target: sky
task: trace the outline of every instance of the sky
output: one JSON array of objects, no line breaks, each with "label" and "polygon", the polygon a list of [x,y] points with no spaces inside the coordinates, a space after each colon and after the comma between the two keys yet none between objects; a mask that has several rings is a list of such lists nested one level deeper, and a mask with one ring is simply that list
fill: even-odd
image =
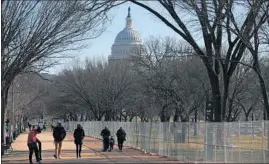
[{"label": "sky", "polygon": [[[109,13],[113,18],[112,20],[108,25],[106,31],[99,37],[95,39],[89,40],[85,42],[88,46],[84,49],[72,52],[72,54],[78,60],[82,61],[86,58],[93,59],[98,59],[102,58],[106,59],[111,53],[111,47],[118,33],[125,27],[126,19],[128,12],[128,7],[131,6],[131,15],[133,23],[133,27],[140,35],[143,41],[151,36],[162,37],[169,36],[173,36],[180,39],[178,35],[157,18],[150,13],[144,9],[129,2],[112,9]],[[57,74],[60,72],[74,61],[74,59],[66,59],[61,61],[63,64],[55,66],[49,69],[48,72],[52,74]]]}]

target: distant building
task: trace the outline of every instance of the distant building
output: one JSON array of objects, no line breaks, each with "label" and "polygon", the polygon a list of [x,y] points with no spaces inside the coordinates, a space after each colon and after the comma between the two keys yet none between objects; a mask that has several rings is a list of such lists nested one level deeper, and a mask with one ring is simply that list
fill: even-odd
[{"label": "distant building", "polygon": [[122,61],[125,60],[129,60],[133,57],[132,56],[140,52],[142,47],[142,38],[141,40],[140,35],[132,26],[132,20],[130,10],[131,12],[130,6],[128,9],[128,14],[126,18],[126,25],[124,29],[118,33],[114,42],[111,49],[111,54],[108,58],[108,60],[109,62],[118,60]]}]

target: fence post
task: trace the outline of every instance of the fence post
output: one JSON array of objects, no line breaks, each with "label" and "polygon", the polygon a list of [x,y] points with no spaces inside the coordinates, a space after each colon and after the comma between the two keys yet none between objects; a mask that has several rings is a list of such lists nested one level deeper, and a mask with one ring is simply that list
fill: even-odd
[{"label": "fence post", "polygon": [[205,143],[204,147],[205,155],[205,160],[207,163],[207,148],[208,150],[207,146],[208,148],[207,141],[207,122],[205,122]]},{"label": "fence post", "polygon": [[241,133],[241,129],[240,125],[241,127],[240,121],[239,119],[239,127],[238,138],[238,142],[239,156],[239,163],[241,163],[241,155],[240,150],[241,152],[240,147],[240,139]]},{"label": "fence post", "polygon": [[264,148],[264,133],[265,133],[264,129],[265,131],[264,120],[262,120],[262,135],[261,133],[262,141],[262,149],[263,159],[263,163],[265,163],[265,156],[264,151],[265,153]]},{"label": "fence post", "polygon": [[[190,152],[190,144],[188,143],[190,143],[189,139],[190,133],[190,122],[188,122],[188,127],[187,131],[189,131],[187,133],[188,137],[188,141],[187,144],[188,142],[187,146],[188,144],[187,152]],[[189,153],[187,153],[187,158],[189,163],[191,159],[191,157],[189,155]]]},{"label": "fence post", "polygon": [[224,159],[225,157],[224,162],[227,163],[227,144],[228,146],[227,139],[228,139],[227,136],[228,138],[227,131],[227,124],[225,121],[223,127],[224,127],[223,130],[223,139],[224,145],[223,143],[224,147],[224,157],[225,155]]},{"label": "fence post", "polygon": [[[149,152],[152,152],[152,143],[151,145],[152,141],[151,139],[152,135],[152,128],[153,130],[152,126],[152,122],[150,122],[150,127],[149,140]],[[154,144],[154,143],[153,142],[153,144]]]},{"label": "fence post", "polygon": [[267,149],[266,147],[267,150],[265,154],[266,159],[265,157],[265,164],[267,162],[268,164],[269,160],[269,129],[268,131],[269,125],[269,121],[267,120],[266,119],[266,124],[264,129],[264,133],[266,133],[266,132],[265,129],[267,129],[267,134],[266,134],[267,136]]},{"label": "fence post", "polygon": [[136,120],[136,128],[135,132],[136,138],[136,147],[138,147],[138,142],[139,138],[138,134],[139,136],[138,127],[138,122]]},{"label": "fence post", "polygon": [[253,164],[253,142],[254,132],[253,125],[253,121],[251,121],[251,160]]}]

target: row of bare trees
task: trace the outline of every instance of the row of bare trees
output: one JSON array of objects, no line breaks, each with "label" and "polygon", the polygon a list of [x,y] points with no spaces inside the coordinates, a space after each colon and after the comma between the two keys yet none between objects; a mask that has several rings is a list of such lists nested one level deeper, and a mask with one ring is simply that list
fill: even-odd
[{"label": "row of bare trees", "polygon": [[[192,51],[190,46],[185,46],[180,42],[173,38],[167,37],[163,38],[151,37],[145,42],[145,46],[141,53],[134,55],[131,61],[116,61],[108,63],[104,60],[95,61],[93,60],[88,60],[74,64],[73,68],[64,71],[54,78],[49,97],[46,103],[50,105],[49,109],[53,114],[57,113],[66,119],[96,120],[131,121],[136,115],[143,121],[152,121],[156,119],[163,121],[168,121],[171,119],[182,122],[201,119],[205,120],[206,110],[212,105],[210,101],[213,95],[210,87],[210,83],[206,69],[201,59]],[[236,67],[235,71],[230,80],[228,99],[224,121],[253,120],[263,119],[264,115],[264,105],[259,82],[258,76],[251,66],[253,60],[250,53],[245,53],[241,64]],[[269,68],[268,59],[266,56],[260,62],[262,76],[266,83],[266,90],[269,86],[269,77],[266,70]],[[214,122],[214,117],[209,119]]]},{"label": "row of bare trees", "polygon": [[[244,57],[245,52],[248,50],[253,58],[252,67],[258,76],[261,89],[266,119],[269,119],[269,108],[268,95],[265,86],[265,82],[262,76],[261,70],[259,65],[262,52],[264,49],[268,49],[268,23],[269,16],[268,12],[269,4],[268,0],[243,0],[245,1],[229,0],[225,1],[221,0],[214,0],[210,1],[204,0],[156,0],[154,5],[144,1],[128,0],[131,2],[143,8],[151,13],[163,22],[187,42],[188,42],[193,49],[196,55],[200,57],[206,69],[210,84],[210,89],[212,94],[211,98],[214,115],[214,121],[224,121],[226,116],[229,95],[230,91],[231,79],[235,72],[239,64]],[[203,44],[199,44],[199,39],[195,39],[200,37]]]},{"label": "row of bare trees", "polygon": [[[162,41],[154,39],[147,43],[145,50],[142,54],[138,54],[132,64],[109,64],[103,61],[97,62],[89,61],[85,62],[85,67],[76,66],[74,69],[66,70],[54,79],[54,90],[50,91],[42,101],[48,110],[66,111],[67,109],[71,112],[66,114],[69,118],[79,114],[75,111],[79,110],[80,115],[99,120],[104,116],[106,120],[131,119],[138,115],[145,121],[152,120],[157,114],[162,121],[167,121],[172,114],[174,120],[189,121],[189,116],[194,113],[195,119],[202,114],[205,108],[210,108],[213,112],[212,121],[228,121],[237,120],[243,110],[248,119],[250,114],[262,115],[265,119],[269,119],[268,84],[268,75],[265,70],[268,69],[268,62],[261,60],[268,56],[269,4],[268,0],[246,0],[242,1],[232,0],[225,1],[221,0],[158,0],[150,3],[143,1],[127,0],[147,10],[176,32],[189,45],[192,52],[186,51],[191,56],[184,54],[186,50],[182,48],[172,39]],[[2,142],[4,138],[3,128],[9,95],[15,78],[22,73],[38,72],[56,63],[55,58],[65,57],[65,51],[81,48],[81,41],[98,37],[104,31],[107,18],[107,11],[113,7],[126,1],[96,1],[1,1],[2,6],[1,21],[1,84]]]},{"label": "row of bare trees", "polygon": [[59,58],[67,57],[65,51],[74,50],[84,47],[81,41],[98,37],[106,28],[106,23],[109,18],[107,12],[113,7],[123,2],[105,1],[96,0],[92,1],[14,1],[2,0],[1,3],[1,86],[1,124],[2,134],[1,139],[3,144],[4,138],[4,128],[3,128],[6,117],[8,99],[12,84],[17,76],[23,73],[37,73],[59,62]]},{"label": "row of bare trees", "polygon": [[[10,88],[8,96],[6,111],[6,117],[9,121],[9,125],[13,125],[13,129],[17,126],[17,130],[21,128],[26,125],[28,119],[38,118],[42,118],[46,113],[46,105],[44,101],[48,93],[49,81],[48,81],[52,76],[48,74],[42,74],[42,76],[32,73],[30,74],[21,74],[16,77],[13,81]],[[43,79],[46,78],[46,80]]]}]

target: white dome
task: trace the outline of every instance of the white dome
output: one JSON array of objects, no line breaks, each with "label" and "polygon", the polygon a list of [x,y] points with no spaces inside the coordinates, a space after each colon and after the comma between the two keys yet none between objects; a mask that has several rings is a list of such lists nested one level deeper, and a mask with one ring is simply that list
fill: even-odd
[{"label": "white dome", "polygon": [[130,8],[128,8],[128,15],[126,19],[126,26],[123,30],[118,33],[112,46],[111,51],[111,55],[109,56],[109,60],[113,60],[129,59],[133,54],[138,53],[141,48],[142,43],[142,39],[141,39],[139,34],[132,26],[132,21],[130,13]]},{"label": "white dome", "polygon": [[131,44],[129,43],[133,44],[137,43],[140,44],[142,43],[142,39],[140,37],[139,33],[135,30],[132,28],[124,28],[116,37],[114,44]]}]

